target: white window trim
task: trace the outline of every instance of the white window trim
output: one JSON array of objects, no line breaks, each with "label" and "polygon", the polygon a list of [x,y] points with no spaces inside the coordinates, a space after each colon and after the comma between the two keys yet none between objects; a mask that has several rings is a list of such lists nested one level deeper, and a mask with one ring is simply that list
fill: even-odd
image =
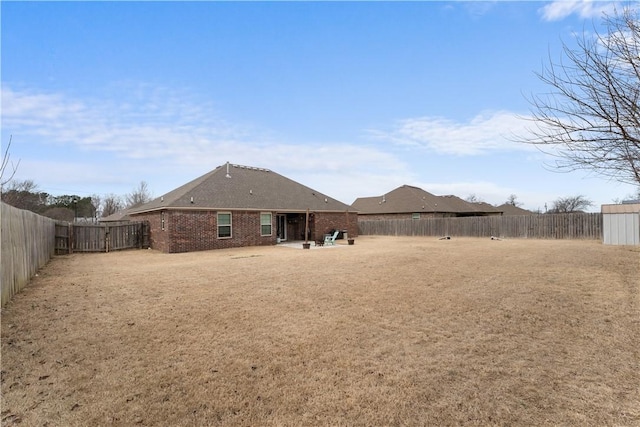
[{"label": "white window trim", "polygon": [[[231,212],[217,212],[216,216],[217,228],[216,230],[218,239],[231,239],[233,236],[233,217]],[[229,224],[225,224],[221,225],[219,222],[219,216],[222,215],[226,215],[228,214],[229,216],[229,220],[230,218]],[[220,227],[230,227],[230,235],[228,236],[220,236]]]},{"label": "white window trim", "polygon": [[[260,235],[263,237],[273,236],[273,216],[272,212],[260,212]],[[270,220],[268,224],[263,224],[262,221],[262,215],[269,215]],[[268,225],[269,225],[270,229],[270,233],[266,234],[262,234],[262,227]]]}]

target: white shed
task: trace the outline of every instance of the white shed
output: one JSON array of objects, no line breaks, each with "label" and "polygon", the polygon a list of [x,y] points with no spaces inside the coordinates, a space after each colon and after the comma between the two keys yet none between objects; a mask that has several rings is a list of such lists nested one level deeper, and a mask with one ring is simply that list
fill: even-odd
[{"label": "white shed", "polygon": [[603,232],[604,244],[617,245],[640,245],[640,203],[631,203],[627,204],[614,204],[602,205],[601,209],[603,220]]}]

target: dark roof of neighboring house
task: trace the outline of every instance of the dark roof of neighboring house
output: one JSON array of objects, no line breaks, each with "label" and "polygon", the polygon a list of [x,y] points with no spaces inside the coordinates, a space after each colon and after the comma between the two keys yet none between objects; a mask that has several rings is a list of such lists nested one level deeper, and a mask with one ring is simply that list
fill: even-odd
[{"label": "dark roof of neighboring house", "polygon": [[410,213],[423,212],[455,212],[444,200],[420,188],[407,185],[403,185],[382,196],[366,197],[357,198],[352,205],[360,214]]},{"label": "dark roof of neighboring house", "polygon": [[356,198],[352,205],[361,214],[381,214],[404,213],[416,213],[420,212],[441,213],[478,214],[487,213],[496,213],[500,211],[487,203],[471,203],[452,195],[442,196],[436,196],[418,187],[403,185],[382,196]]},{"label": "dark roof of neighboring house", "polygon": [[112,214],[108,216],[100,218],[98,222],[120,222],[131,221],[132,219],[128,214],[142,206],[142,202],[137,204],[126,208]]},{"label": "dark roof of neighboring house", "polygon": [[162,209],[181,209],[254,210],[304,212],[307,208],[311,211],[332,211],[336,212],[355,211],[352,207],[328,196],[267,169],[229,164],[225,164],[164,195],[130,211],[131,215]]},{"label": "dark roof of neighboring house", "polygon": [[503,212],[503,215],[531,215],[534,213],[530,211],[513,205],[508,203],[505,203],[505,204],[498,206],[497,209]]},{"label": "dark roof of neighboring house", "polygon": [[130,221],[131,219],[128,215],[128,209],[126,209],[117,212],[106,217],[99,218],[99,222],[111,222],[126,221]]},{"label": "dark roof of neighboring house", "polygon": [[469,202],[462,199],[456,196],[452,195],[440,196],[445,199],[449,205],[453,208],[455,212],[468,214],[497,213],[501,210],[487,203],[483,202]]}]

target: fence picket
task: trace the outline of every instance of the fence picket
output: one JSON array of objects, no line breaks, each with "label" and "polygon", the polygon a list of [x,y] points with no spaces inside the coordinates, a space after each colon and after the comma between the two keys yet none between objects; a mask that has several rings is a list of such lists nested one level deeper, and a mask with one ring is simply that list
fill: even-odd
[{"label": "fence picket", "polygon": [[149,247],[150,232],[148,222],[129,223],[124,225],[112,226],[61,223],[26,210],[19,209],[0,202],[0,290],[2,307],[24,287],[38,270],[46,264],[53,255],[68,254],[75,252],[94,252],[98,251]]},{"label": "fence picket", "polygon": [[11,297],[22,289],[36,272],[50,259],[54,252],[55,240],[55,221],[38,215],[32,212],[18,209],[1,202],[0,211],[1,226],[0,231],[1,236],[0,277],[1,302],[3,306]]},{"label": "fence picket", "polygon": [[145,222],[135,222],[126,224],[114,225],[72,224],[60,223],[56,224],[55,239],[56,241],[55,246],[56,254],[66,254],[74,252],[105,252],[133,248],[145,248],[149,246],[149,225]]},{"label": "fence picket", "polygon": [[570,214],[536,214],[524,216],[489,216],[434,218],[410,219],[386,219],[376,220],[358,219],[359,235],[430,236],[446,236],[488,237],[495,236],[510,238],[574,239],[588,239],[601,240],[603,236],[602,213],[572,213]]}]

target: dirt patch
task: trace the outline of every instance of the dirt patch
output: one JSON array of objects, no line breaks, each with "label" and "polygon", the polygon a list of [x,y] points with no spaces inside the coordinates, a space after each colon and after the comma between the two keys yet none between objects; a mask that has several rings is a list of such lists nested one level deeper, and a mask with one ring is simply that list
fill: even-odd
[{"label": "dirt patch", "polygon": [[149,250],[56,257],[2,312],[2,424],[65,426],[80,425],[454,425],[640,425],[640,292],[640,249],[604,245],[591,241],[567,241],[362,237],[354,245],[308,251],[282,247],[260,247],[168,255]]}]

